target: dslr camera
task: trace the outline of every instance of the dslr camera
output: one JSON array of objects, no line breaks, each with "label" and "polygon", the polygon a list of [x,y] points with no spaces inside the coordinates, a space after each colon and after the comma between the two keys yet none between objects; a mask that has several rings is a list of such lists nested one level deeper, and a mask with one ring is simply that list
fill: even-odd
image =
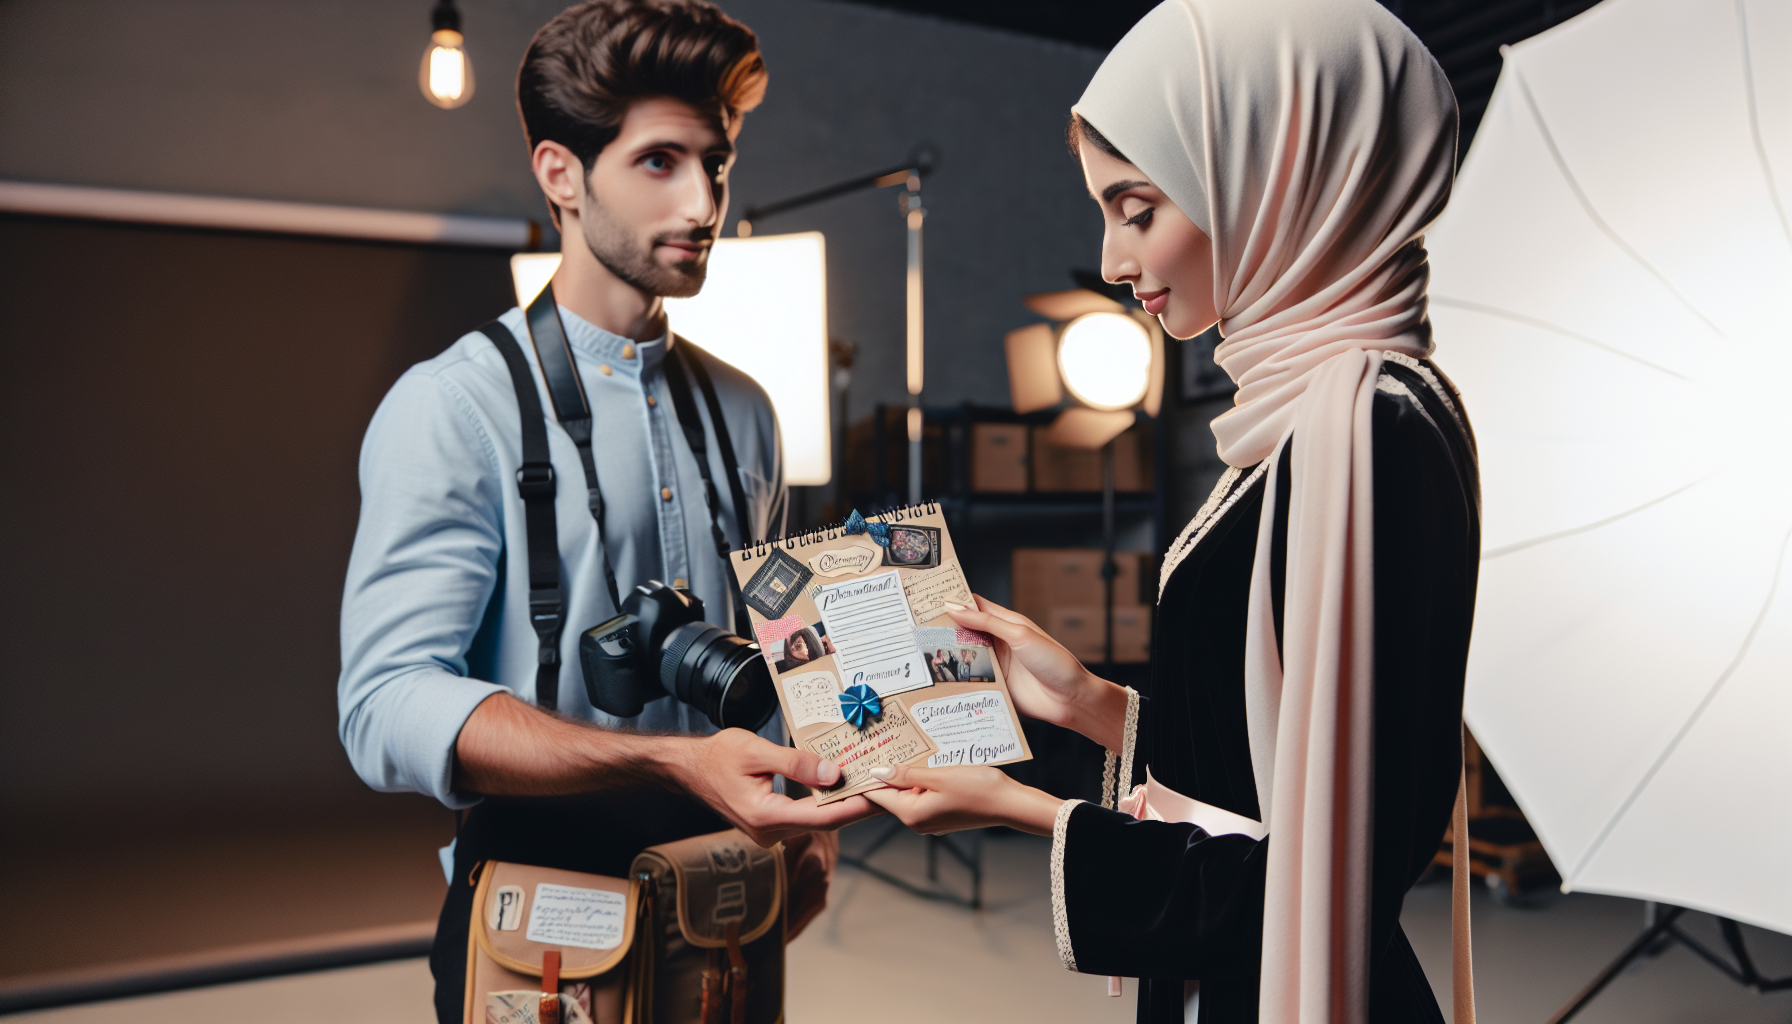
[{"label": "dslr camera", "polygon": [[580,639],[581,665],[590,704],[609,714],[624,718],[639,715],[646,703],[669,695],[702,711],[717,728],[740,727],[757,733],[777,708],[776,692],[759,645],[706,622],[703,602],[688,589],[652,580],[629,593],[618,616],[586,631]]}]

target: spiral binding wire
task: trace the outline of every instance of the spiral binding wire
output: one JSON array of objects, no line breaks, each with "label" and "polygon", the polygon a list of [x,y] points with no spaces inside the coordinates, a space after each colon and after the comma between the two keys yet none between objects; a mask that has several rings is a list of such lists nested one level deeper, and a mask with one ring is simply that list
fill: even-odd
[{"label": "spiral binding wire", "polygon": [[[838,540],[851,535],[845,532],[845,518],[837,523],[791,536],[771,540],[757,539],[735,553],[743,562],[765,557],[774,549],[788,550]],[[941,512],[938,500],[889,507],[863,518],[897,524],[907,519]]]}]

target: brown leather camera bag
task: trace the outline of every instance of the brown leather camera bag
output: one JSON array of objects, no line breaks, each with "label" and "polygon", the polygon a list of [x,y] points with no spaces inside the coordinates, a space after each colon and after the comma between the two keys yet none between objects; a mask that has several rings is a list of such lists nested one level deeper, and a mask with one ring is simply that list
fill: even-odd
[{"label": "brown leather camera bag", "polygon": [[782,1021],[787,891],[782,846],[763,850],[735,829],[651,847],[637,856],[628,879],[493,861],[481,863],[470,922],[465,1017],[466,1024],[777,1024]]},{"label": "brown leather camera bag", "polygon": [[787,933],[785,868],[781,844],[768,850],[758,846],[736,829],[652,847],[635,857],[630,876],[639,893],[635,943],[632,1024],[777,1024],[783,1020],[785,943]]}]

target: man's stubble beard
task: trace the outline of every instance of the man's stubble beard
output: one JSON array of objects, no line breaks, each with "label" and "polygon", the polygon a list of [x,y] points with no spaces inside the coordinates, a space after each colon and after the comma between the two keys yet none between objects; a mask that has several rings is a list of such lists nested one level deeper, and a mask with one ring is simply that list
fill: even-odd
[{"label": "man's stubble beard", "polygon": [[588,203],[581,219],[582,233],[593,256],[615,276],[643,293],[661,297],[682,298],[698,294],[706,278],[708,249],[698,258],[677,261],[669,266],[662,266],[653,261],[653,246],[672,241],[707,240],[710,236],[706,228],[683,234],[668,233],[655,236],[644,249],[637,244],[629,227],[610,215],[606,207],[587,190]]}]

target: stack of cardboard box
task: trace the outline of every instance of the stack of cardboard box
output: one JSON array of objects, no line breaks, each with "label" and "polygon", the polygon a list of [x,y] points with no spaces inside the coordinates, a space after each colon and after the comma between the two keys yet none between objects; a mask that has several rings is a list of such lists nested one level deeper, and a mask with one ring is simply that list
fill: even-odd
[{"label": "stack of cardboard box", "polygon": [[[1049,427],[1010,423],[976,423],[971,430],[971,491],[986,493],[1052,493],[1101,491],[1102,487],[1102,451],[1065,448],[1050,443]],[[1152,490],[1151,436],[1143,426],[1134,426],[1115,439],[1115,485],[1118,492],[1141,492]]]},{"label": "stack of cardboard box", "polygon": [[[1034,621],[1085,663],[1100,663],[1104,656],[1104,582],[1100,573],[1104,556],[1100,549],[1064,548],[1016,548],[1012,556],[1013,608]],[[1119,663],[1137,663],[1149,661],[1151,618],[1157,580],[1151,555],[1140,552],[1116,552],[1117,573],[1114,582],[1114,660]]]}]

